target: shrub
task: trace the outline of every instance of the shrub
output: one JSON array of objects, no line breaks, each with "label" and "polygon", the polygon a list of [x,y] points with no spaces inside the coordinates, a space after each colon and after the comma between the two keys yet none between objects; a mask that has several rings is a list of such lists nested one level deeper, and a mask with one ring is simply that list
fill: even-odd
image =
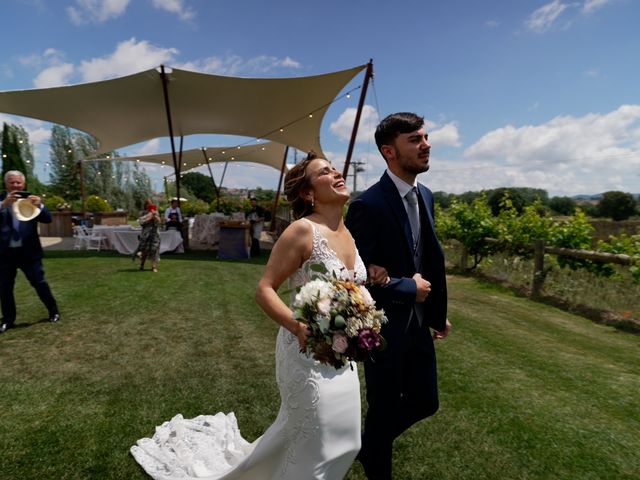
[{"label": "shrub", "polygon": [[106,200],[96,195],[93,195],[88,197],[86,204],[86,209],[90,212],[111,212],[113,209]]},{"label": "shrub", "polygon": [[51,211],[55,211],[64,209],[67,204],[63,198],[57,195],[51,195],[44,198],[44,206]]}]

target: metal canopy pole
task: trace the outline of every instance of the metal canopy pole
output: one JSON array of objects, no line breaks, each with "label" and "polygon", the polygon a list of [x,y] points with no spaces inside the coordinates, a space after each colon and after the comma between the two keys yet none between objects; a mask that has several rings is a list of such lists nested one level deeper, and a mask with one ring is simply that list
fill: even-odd
[{"label": "metal canopy pole", "polygon": [[362,91],[360,97],[350,141],[342,174],[342,176],[346,179],[348,172],[357,134],[359,124],[369,82],[373,75],[373,61],[372,59],[368,62],[363,84]]},{"label": "metal canopy pole", "polygon": [[[227,161],[225,161],[225,162],[221,178],[219,188],[221,192],[221,190],[224,178],[226,173],[227,167],[229,162]],[[220,196],[218,196],[217,200],[217,204],[216,208],[218,209],[219,208],[220,200]]]},{"label": "metal canopy pole", "polygon": [[78,164],[79,178],[80,182],[81,198],[81,208],[83,216],[84,217],[86,210],[86,198],[84,186],[84,175],[82,163],[82,160],[79,160],[77,166]]},{"label": "metal canopy pole", "polygon": [[162,81],[164,99],[171,145],[176,181],[176,193],[178,200],[178,206],[180,203],[180,166],[177,159],[175,146],[171,112],[168,90],[168,78],[165,72],[164,65],[160,65],[161,70],[160,74]]},{"label": "metal canopy pole", "polygon": [[213,186],[216,197],[218,200],[218,204],[219,206],[219,201],[220,193],[213,176],[212,170],[210,166],[209,160],[206,153],[206,148],[202,147],[201,150],[203,154],[205,162],[207,166]]},{"label": "metal canopy pole", "polygon": [[287,145],[285,149],[280,173],[279,180],[274,203],[272,210],[272,216],[270,226],[270,231],[273,232],[275,231],[276,220],[277,208],[279,201],[280,193],[284,176],[284,172],[286,165],[286,158],[287,160],[289,146]]}]

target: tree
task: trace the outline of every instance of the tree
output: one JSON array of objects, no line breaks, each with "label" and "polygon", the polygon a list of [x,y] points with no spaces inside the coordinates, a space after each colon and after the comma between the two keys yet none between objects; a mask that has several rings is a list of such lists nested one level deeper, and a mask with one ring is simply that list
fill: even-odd
[{"label": "tree", "polygon": [[562,197],[552,197],[549,202],[549,206],[555,213],[568,216],[573,214],[575,210],[576,206],[576,202],[573,198],[564,196]]},{"label": "tree", "polygon": [[433,193],[435,203],[439,204],[441,208],[446,209],[450,206],[455,196],[442,191],[438,191]]},{"label": "tree", "polygon": [[68,200],[76,200],[80,198],[80,185],[77,164],[77,157],[69,128],[56,125],[52,129],[50,144],[50,158],[51,168],[50,177],[51,189],[53,193],[58,194]]},{"label": "tree", "polygon": [[215,185],[212,181],[211,177],[205,175],[197,172],[190,172],[184,174],[182,178],[182,184],[186,188],[198,199],[202,200],[207,203],[211,203],[216,197],[216,192]]},{"label": "tree", "polygon": [[616,221],[625,220],[636,213],[637,204],[635,199],[632,194],[619,191],[610,191],[604,193],[602,198],[598,206],[598,212],[600,216],[611,218]]},{"label": "tree", "polygon": [[2,146],[1,150],[2,154],[2,178],[4,178],[5,173],[12,170],[17,170],[24,173],[26,177],[28,172],[27,170],[21,154],[21,150],[14,130],[11,125],[3,122],[2,141]]},{"label": "tree", "polygon": [[[126,189],[131,192],[134,203],[134,208],[138,206],[138,210],[141,210],[145,200],[152,196],[152,191],[150,178],[146,174],[145,172],[140,170],[138,164],[135,163],[131,174],[131,179],[127,184]],[[129,212],[134,211],[130,209]]]},{"label": "tree", "polygon": [[510,188],[499,188],[490,192],[487,199],[487,202],[491,209],[493,215],[496,216],[505,208],[505,200],[509,199],[511,205],[518,213],[522,212],[525,205],[525,199],[518,189]]}]

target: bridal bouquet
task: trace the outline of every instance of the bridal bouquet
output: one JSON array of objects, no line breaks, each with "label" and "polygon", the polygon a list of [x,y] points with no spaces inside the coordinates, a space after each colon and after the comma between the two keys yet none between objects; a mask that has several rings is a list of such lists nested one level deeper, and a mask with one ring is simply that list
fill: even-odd
[{"label": "bridal bouquet", "polygon": [[387,321],[383,310],[376,309],[374,300],[364,286],[348,280],[342,280],[326,274],[326,269],[321,265],[312,265],[312,269],[321,273],[300,288],[293,302],[295,318],[307,325],[310,331],[306,347],[306,354],[319,362],[331,365],[338,369],[345,365],[348,361],[362,361],[368,358],[371,353],[384,345],[384,340],[380,333],[381,325]]}]

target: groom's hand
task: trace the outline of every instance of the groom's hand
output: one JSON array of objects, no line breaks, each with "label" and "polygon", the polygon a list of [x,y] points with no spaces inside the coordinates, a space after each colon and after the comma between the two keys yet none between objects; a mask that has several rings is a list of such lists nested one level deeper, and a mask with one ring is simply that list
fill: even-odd
[{"label": "groom's hand", "polygon": [[422,277],[420,273],[417,273],[412,277],[416,284],[417,289],[416,294],[416,302],[420,303],[425,301],[427,297],[431,290],[431,284],[426,280]]},{"label": "groom's hand", "polygon": [[434,331],[433,335],[433,339],[435,340],[444,339],[450,334],[452,327],[452,326],[448,318],[447,317],[445,325],[445,329],[442,331]]}]

